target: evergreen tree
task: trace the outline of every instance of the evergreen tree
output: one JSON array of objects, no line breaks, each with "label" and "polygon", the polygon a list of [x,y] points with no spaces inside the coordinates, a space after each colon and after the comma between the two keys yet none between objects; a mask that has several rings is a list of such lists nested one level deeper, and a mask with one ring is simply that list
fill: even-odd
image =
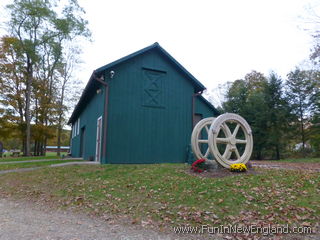
[{"label": "evergreen tree", "polygon": [[257,159],[263,159],[263,151],[265,148],[267,141],[267,123],[266,118],[267,110],[267,106],[265,102],[264,93],[263,89],[265,88],[267,81],[263,74],[253,71],[246,75],[244,80],[237,80],[231,84],[229,88],[225,97],[226,101],[223,103],[223,107],[226,112],[230,112],[238,114],[245,118],[251,127],[252,129],[254,140],[253,157]]},{"label": "evergreen tree", "polygon": [[301,141],[303,154],[305,154],[305,149],[307,140],[306,129],[306,123],[308,123],[310,119],[312,109],[314,105],[312,101],[312,94],[314,90],[314,85],[312,79],[312,72],[304,70],[297,68],[288,74],[288,78],[286,82],[287,94],[291,110],[291,112],[295,118],[293,119],[296,124]]},{"label": "evergreen tree", "polygon": [[275,150],[275,158],[279,160],[281,157],[281,152],[285,151],[285,148],[287,143],[289,126],[291,118],[289,105],[288,101],[284,95],[282,79],[275,74],[276,73],[271,73],[268,79],[267,85],[265,89],[265,100],[267,105],[268,113],[267,111],[268,130],[268,147]]}]

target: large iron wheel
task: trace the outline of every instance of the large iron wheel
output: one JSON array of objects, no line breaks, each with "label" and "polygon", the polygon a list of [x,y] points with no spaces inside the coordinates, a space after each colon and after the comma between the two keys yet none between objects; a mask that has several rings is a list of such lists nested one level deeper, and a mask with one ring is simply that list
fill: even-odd
[{"label": "large iron wheel", "polygon": [[253,146],[253,140],[251,128],[244,118],[236,114],[227,113],[221,115],[214,120],[210,127],[209,132],[208,141],[209,149],[211,153],[215,158],[218,163],[227,168],[229,168],[231,164],[236,163],[247,163],[249,160],[252,152]]}]

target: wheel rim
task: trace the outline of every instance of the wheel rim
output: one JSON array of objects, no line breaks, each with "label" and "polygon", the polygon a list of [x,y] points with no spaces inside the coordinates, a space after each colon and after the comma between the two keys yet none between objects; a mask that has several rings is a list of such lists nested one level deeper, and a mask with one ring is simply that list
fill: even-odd
[{"label": "wheel rim", "polygon": [[[230,113],[225,114],[221,115],[214,120],[210,127],[208,141],[210,152],[221,165],[227,168],[234,163],[247,163],[250,158],[252,151],[253,143],[252,132],[250,127],[246,120],[239,115]],[[229,132],[230,135],[227,134],[223,137],[221,137],[221,131],[225,132]],[[221,147],[225,149],[222,154]]]},{"label": "wheel rim", "polygon": [[[210,160],[214,161],[215,159],[214,155],[212,154],[210,150],[208,137],[209,135],[210,128],[212,124],[215,119],[214,117],[209,117],[211,118],[207,118],[203,119],[197,123],[193,130],[191,138],[191,142],[192,150],[197,159],[199,159],[203,158],[210,161]],[[229,128],[224,126],[223,125],[222,130],[225,134],[225,135],[230,136],[231,134]],[[230,153],[229,151],[225,153],[226,157],[230,157]]]}]

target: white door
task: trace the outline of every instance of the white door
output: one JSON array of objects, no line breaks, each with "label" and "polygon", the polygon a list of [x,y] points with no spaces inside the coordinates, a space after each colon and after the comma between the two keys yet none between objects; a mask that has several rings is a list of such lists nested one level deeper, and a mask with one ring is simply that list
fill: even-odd
[{"label": "white door", "polygon": [[95,161],[100,162],[101,160],[101,143],[102,127],[102,117],[99,117],[97,120],[97,126],[96,143],[96,152]]}]

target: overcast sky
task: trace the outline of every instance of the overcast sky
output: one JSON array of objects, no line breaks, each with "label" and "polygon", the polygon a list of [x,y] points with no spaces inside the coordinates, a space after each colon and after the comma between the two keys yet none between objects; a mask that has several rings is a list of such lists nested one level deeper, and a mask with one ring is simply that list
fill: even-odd
[{"label": "overcast sky", "polygon": [[[157,42],[210,90],[223,83],[241,78],[252,70],[256,70],[267,74],[272,70],[284,77],[291,70],[309,56],[313,41],[305,29],[305,18],[308,14],[308,8],[316,5],[320,1],[310,0],[219,0],[163,0],[159,1],[149,0],[89,0],[79,0],[80,5],[86,10],[90,29],[93,35],[93,42],[82,44],[83,53],[82,57],[84,62],[82,69],[77,75],[79,79],[86,83],[94,69]],[[2,7],[7,0],[1,0]],[[2,14],[1,22],[5,21]]]},{"label": "overcast sky", "polygon": [[210,0],[164,0],[160,1],[146,0],[127,1],[123,0],[110,1],[86,0],[79,0],[80,4],[85,8],[93,35],[94,42],[83,47],[85,64],[82,78],[85,82],[89,77],[92,70],[149,45],[157,41],[164,48],[189,71],[209,89],[215,88],[219,84],[239,79],[252,70],[260,71],[266,74],[273,70],[284,77],[292,69],[309,56],[312,40],[309,33],[303,30],[304,26],[304,18],[307,13],[306,8],[315,5],[315,1],[287,0],[226,0],[222,1]]}]

